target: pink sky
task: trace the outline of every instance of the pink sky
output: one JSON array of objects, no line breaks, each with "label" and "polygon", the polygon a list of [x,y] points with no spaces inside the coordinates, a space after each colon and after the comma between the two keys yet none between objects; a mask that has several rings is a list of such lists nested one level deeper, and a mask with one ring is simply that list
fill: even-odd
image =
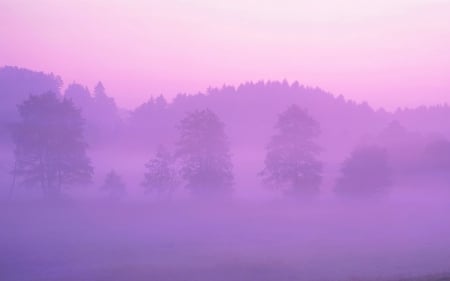
[{"label": "pink sky", "polygon": [[92,88],[97,80],[103,81],[108,91],[122,106],[131,107],[145,100],[151,95],[163,94],[170,98],[179,92],[193,93],[203,90],[210,85],[235,84],[249,80],[286,79],[321,88],[360,101],[365,100],[374,105],[391,108],[398,105],[414,105],[450,102],[450,0],[388,0],[384,1],[354,0],[319,0],[313,1],[295,0],[232,0],[222,1],[200,0],[123,1],[105,0],[0,0],[0,65],[14,65],[60,74],[66,83],[77,81]]}]

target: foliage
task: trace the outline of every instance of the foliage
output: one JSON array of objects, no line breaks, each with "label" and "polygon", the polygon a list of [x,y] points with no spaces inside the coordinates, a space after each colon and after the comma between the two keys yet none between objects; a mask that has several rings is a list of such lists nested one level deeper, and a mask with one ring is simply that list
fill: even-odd
[{"label": "foliage", "polygon": [[230,195],[233,181],[232,166],[229,150],[229,144],[225,132],[224,125],[215,113],[208,109],[204,110],[198,110],[191,113],[182,120],[179,126],[180,136],[176,153],[177,158],[181,159],[181,175],[187,182],[186,187],[195,195],[212,197],[226,197]]},{"label": "foliage", "polygon": [[164,196],[170,197],[175,189],[178,182],[175,168],[173,167],[174,163],[174,159],[170,153],[164,146],[159,146],[157,150],[154,158],[145,164],[146,170],[144,181],[142,184],[147,191],[156,193],[159,197]]},{"label": "foliage", "polygon": [[320,135],[320,128],[318,123],[302,109],[295,105],[291,105],[287,110],[280,114],[276,126],[277,134],[273,136],[267,148],[267,152],[265,160],[265,167],[261,174],[264,178],[264,182],[268,185],[281,190],[286,194],[295,196],[306,197],[312,196],[318,192],[318,188],[321,180],[322,163],[317,159],[320,149],[314,140]]},{"label": "foliage", "polygon": [[45,94],[34,96],[30,96],[28,100],[19,105],[20,121],[12,126],[12,132],[15,145],[15,159],[16,163],[15,176],[21,179],[22,183],[31,186],[40,186],[46,195],[59,195],[63,184],[85,183],[90,181],[93,171],[86,150],[87,146],[83,138],[83,127],[84,121],[80,113],[69,100],[59,98],[56,94],[50,92]]}]

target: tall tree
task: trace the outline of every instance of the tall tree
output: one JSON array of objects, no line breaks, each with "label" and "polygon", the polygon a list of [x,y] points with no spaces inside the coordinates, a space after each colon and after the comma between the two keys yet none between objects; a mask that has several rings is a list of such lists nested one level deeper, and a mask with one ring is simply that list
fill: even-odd
[{"label": "tall tree", "polygon": [[164,197],[170,198],[177,185],[177,178],[176,171],[174,167],[174,160],[172,156],[168,150],[164,146],[160,145],[157,150],[154,158],[147,162],[145,166],[147,170],[145,174],[143,183],[142,184],[146,191],[156,193],[158,197]]},{"label": "tall tree", "polygon": [[186,186],[194,195],[202,197],[210,197],[223,198],[231,195],[233,179],[231,158],[230,160],[229,144],[225,132],[225,127],[216,114],[208,109],[195,111],[189,114],[183,119],[179,125],[180,135],[176,155],[181,161],[181,175],[187,182]]},{"label": "tall tree", "polygon": [[94,97],[95,101],[100,108],[111,111],[115,113],[117,109],[114,99],[107,95],[106,92],[105,88],[102,83],[103,82],[98,82],[94,89]]},{"label": "tall tree", "polygon": [[336,193],[344,197],[367,198],[378,198],[384,196],[388,191],[391,184],[391,171],[388,164],[388,158],[386,150],[384,148],[377,146],[364,146],[358,148],[353,151],[349,158],[345,160],[341,168],[341,175],[338,180],[335,189]]},{"label": "tall tree", "polygon": [[320,126],[308,113],[300,108],[296,105],[292,105],[287,110],[280,114],[277,122],[275,128],[277,132],[272,138],[267,148],[267,152],[265,160],[265,167],[261,173],[266,184],[272,187],[280,190],[287,195],[301,198],[310,197],[317,194],[321,180],[322,165],[318,158],[320,149],[315,140],[320,135]]},{"label": "tall tree", "polygon": [[99,129],[104,130],[108,132],[112,132],[116,130],[120,123],[120,119],[118,109],[114,99],[106,94],[105,88],[102,83],[103,82],[98,82],[94,89],[94,105],[95,111],[93,118],[95,118],[96,127]]},{"label": "tall tree", "polygon": [[16,163],[14,172],[16,177],[23,183],[30,186],[39,185],[46,196],[56,196],[60,194],[63,184],[85,183],[91,180],[93,170],[86,152],[87,145],[84,141],[83,134],[84,121],[79,110],[75,108],[71,100],[61,99],[56,94],[50,92],[40,95],[32,95],[18,107],[21,120],[12,126],[12,133],[15,146],[15,159]]}]

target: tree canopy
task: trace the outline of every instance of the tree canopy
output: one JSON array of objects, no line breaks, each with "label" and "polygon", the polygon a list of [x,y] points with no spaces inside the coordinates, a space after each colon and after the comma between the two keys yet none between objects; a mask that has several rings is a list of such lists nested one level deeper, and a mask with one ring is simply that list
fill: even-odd
[{"label": "tree canopy", "polygon": [[83,129],[84,121],[79,110],[75,108],[70,100],[62,99],[54,93],[50,92],[40,95],[32,95],[18,107],[21,120],[12,126],[12,132],[15,145],[15,159],[16,163],[14,173],[17,178],[24,184],[30,186],[40,186],[46,195],[59,195],[63,184],[87,183],[91,180],[93,170],[86,152],[87,145],[83,137]]},{"label": "tree canopy", "polygon": [[157,150],[154,157],[145,164],[146,172],[144,176],[144,180],[142,184],[147,191],[156,193],[159,197],[163,196],[170,197],[177,185],[177,174],[175,168],[173,167],[174,163],[174,159],[168,150],[164,146],[160,145]]},{"label": "tree canopy", "polygon": [[186,187],[194,194],[199,196],[218,197],[225,197],[231,194],[233,181],[232,166],[229,149],[229,145],[227,137],[225,133],[225,126],[215,113],[208,109],[195,111],[187,115],[179,124],[179,140],[177,144],[176,156],[181,160],[181,176],[186,182]]},{"label": "tree canopy", "polygon": [[312,196],[318,192],[318,188],[321,181],[322,163],[317,159],[320,149],[314,140],[320,135],[320,128],[318,123],[305,111],[300,108],[296,105],[292,105],[287,110],[280,114],[275,127],[277,133],[272,137],[268,146],[265,161],[265,166],[261,174],[266,184],[277,189],[290,196],[301,197],[308,197]]}]

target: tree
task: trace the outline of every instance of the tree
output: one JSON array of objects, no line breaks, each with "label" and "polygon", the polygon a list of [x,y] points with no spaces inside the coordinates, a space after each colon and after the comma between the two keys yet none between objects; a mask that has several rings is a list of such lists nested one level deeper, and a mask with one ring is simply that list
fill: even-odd
[{"label": "tree", "polygon": [[32,95],[18,107],[21,120],[12,126],[12,133],[15,146],[15,162],[14,176],[21,180],[22,184],[41,187],[46,196],[56,196],[60,195],[63,184],[88,183],[91,179],[93,170],[86,152],[87,145],[83,138],[83,129],[84,121],[79,110],[75,108],[71,100],[60,99],[56,94],[50,92],[36,96]]},{"label": "tree", "polygon": [[145,166],[147,170],[144,180],[142,184],[147,191],[156,193],[160,197],[165,196],[170,198],[177,185],[176,171],[173,166],[174,160],[170,152],[166,150],[165,146],[160,145],[157,150],[154,158],[147,162]]},{"label": "tree", "polygon": [[196,196],[223,198],[231,195],[233,179],[232,170],[232,165],[229,150],[229,144],[224,129],[224,125],[219,119],[217,115],[209,109],[195,111],[187,115],[181,122],[179,126],[180,134],[176,155],[181,161],[181,177],[187,181],[186,187]]},{"label": "tree", "polygon": [[103,186],[100,188],[104,191],[108,192],[109,197],[116,200],[121,198],[122,197],[126,194],[126,187],[122,179],[119,174],[118,174],[113,170],[112,170],[106,175]]},{"label": "tree", "polygon": [[318,193],[318,189],[321,181],[322,163],[317,159],[320,149],[314,140],[320,135],[320,128],[318,123],[305,111],[301,109],[296,105],[291,105],[287,110],[280,114],[277,122],[275,128],[277,132],[272,138],[267,148],[267,152],[265,160],[265,166],[263,170],[260,174],[263,178],[265,184],[281,191],[287,195],[299,198],[305,198],[313,196]]},{"label": "tree", "polygon": [[98,82],[94,89],[94,98],[98,108],[103,111],[107,112],[111,115],[115,115],[117,111],[117,107],[115,102],[113,98],[109,97],[106,93],[105,87],[103,86],[102,82]]},{"label": "tree", "polygon": [[365,146],[357,148],[353,151],[349,158],[344,161],[341,168],[341,175],[336,184],[335,191],[340,195],[347,197],[353,197],[378,198],[384,196],[388,191],[391,184],[391,171],[388,164],[388,157],[385,149],[377,146]]},{"label": "tree", "polygon": [[95,121],[95,127],[110,133],[114,132],[120,124],[120,118],[118,109],[114,99],[106,94],[106,92],[102,82],[98,82],[94,90],[94,101],[93,105],[95,112],[92,117]]}]

